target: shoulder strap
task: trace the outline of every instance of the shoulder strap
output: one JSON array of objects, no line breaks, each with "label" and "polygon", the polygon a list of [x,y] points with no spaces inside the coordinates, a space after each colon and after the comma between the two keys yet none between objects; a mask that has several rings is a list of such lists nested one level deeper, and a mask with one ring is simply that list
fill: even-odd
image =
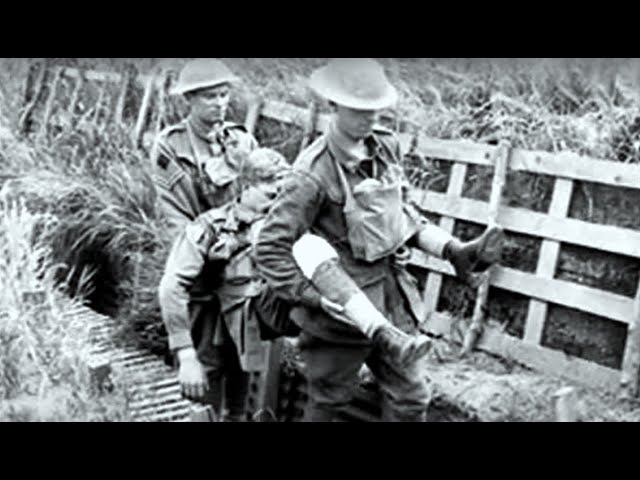
[{"label": "shoulder strap", "polygon": [[354,209],[356,206],[355,198],[354,198],[352,190],[349,184],[342,166],[328,148],[330,157],[333,161],[335,167],[337,171],[339,182],[340,180],[345,197],[345,209],[350,210]]}]

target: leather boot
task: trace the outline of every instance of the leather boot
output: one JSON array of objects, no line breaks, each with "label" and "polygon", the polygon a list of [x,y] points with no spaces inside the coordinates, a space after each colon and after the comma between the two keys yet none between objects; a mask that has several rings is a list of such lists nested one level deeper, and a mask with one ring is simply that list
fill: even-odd
[{"label": "leather boot", "polygon": [[470,282],[470,274],[485,271],[493,264],[499,262],[501,257],[504,244],[504,232],[502,228],[497,226],[489,227],[479,238],[469,242],[460,242],[456,240],[448,242],[443,253],[443,257],[451,263],[456,272],[457,276],[468,283]]},{"label": "leather boot", "polygon": [[390,353],[392,357],[399,365],[404,366],[412,364],[419,360],[429,353],[432,346],[432,342],[430,338],[425,335],[409,335],[391,324],[385,324],[377,329],[373,339],[383,350]]}]

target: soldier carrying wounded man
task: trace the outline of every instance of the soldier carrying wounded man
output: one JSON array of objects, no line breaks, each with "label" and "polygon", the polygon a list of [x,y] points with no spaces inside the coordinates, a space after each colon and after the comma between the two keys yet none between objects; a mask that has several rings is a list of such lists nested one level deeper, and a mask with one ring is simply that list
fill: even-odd
[{"label": "soldier carrying wounded man", "polygon": [[[169,255],[159,291],[161,311],[169,336],[169,344],[179,360],[179,379],[184,396],[212,406],[220,421],[245,421],[249,373],[264,370],[266,362],[265,340],[286,332],[281,327],[289,322],[289,304],[273,295],[259,275],[253,259],[253,243],[257,237],[267,211],[273,203],[290,167],[280,153],[260,147],[247,155],[240,168],[238,180],[239,197],[222,207],[208,210],[186,225],[178,235]],[[322,306],[337,320],[356,328],[377,345],[399,366],[412,364],[428,352],[431,342],[425,335],[408,335],[393,325],[375,307],[341,267],[336,251],[323,239],[307,233],[293,247],[292,253],[304,275],[308,277],[322,296]],[[220,304],[220,309],[208,309],[211,315],[203,315],[199,308],[200,302],[191,302],[190,291],[205,270],[218,272],[215,283],[210,285],[212,297]]]}]

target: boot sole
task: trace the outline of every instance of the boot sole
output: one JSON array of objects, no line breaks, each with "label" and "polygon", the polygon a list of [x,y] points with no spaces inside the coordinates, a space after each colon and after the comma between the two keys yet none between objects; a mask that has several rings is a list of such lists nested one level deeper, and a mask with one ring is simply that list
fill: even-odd
[{"label": "boot sole", "polygon": [[[483,237],[480,245],[478,249],[476,266],[482,266],[499,262],[501,258],[504,245],[505,237],[504,230],[500,227],[493,227],[487,231]],[[476,271],[475,268],[472,270]]]},{"label": "boot sole", "polygon": [[[432,343],[430,339],[425,339],[410,352],[402,362],[403,365],[409,365],[418,361],[424,357],[430,352],[432,347]],[[415,340],[418,341],[418,339]]]}]

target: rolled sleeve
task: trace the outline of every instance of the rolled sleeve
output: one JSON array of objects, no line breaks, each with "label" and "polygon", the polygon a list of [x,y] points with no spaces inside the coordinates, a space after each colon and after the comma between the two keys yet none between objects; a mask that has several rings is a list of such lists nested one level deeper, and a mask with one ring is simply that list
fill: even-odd
[{"label": "rolled sleeve", "polygon": [[275,294],[284,300],[294,305],[298,304],[318,308],[321,296],[309,280],[305,278],[293,258],[292,249],[294,244],[313,224],[323,203],[325,194],[318,182],[306,173],[298,171],[292,172],[287,184],[271,209],[260,231],[255,246],[255,257],[258,270]]}]

